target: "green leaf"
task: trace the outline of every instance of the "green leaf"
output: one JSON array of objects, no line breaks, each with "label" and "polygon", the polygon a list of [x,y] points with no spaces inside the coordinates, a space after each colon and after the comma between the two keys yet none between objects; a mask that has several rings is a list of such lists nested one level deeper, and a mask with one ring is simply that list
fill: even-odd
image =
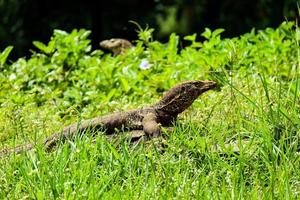
[{"label": "green leaf", "polygon": [[296,36],[296,40],[299,41],[300,41],[300,28],[298,27],[297,26],[295,34]]},{"label": "green leaf", "polygon": [[109,102],[113,96],[114,96],[117,91],[114,87],[113,90],[112,88],[106,97],[106,101]]},{"label": "green leaf", "polygon": [[219,36],[221,33],[225,31],[225,29],[219,28],[221,29],[217,29],[213,31],[212,36],[213,37]]},{"label": "green leaf", "polygon": [[54,48],[50,48],[54,46],[53,45],[52,43],[51,46],[47,46],[41,42],[37,41],[33,41],[33,45],[43,52],[47,54],[51,53],[53,49]]},{"label": "green leaf", "polygon": [[132,21],[129,21],[132,23],[136,25],[137,25],[137,26],[139,30],[137,31],[138,33],[139,40],[140,40],[147,44],[148,43],[151,41],[152,41],[152,37],[154,30],[153,28],[149,28],[148,26],[143,30],[140,25],[136,22]]},{"label": "green leaf", "polygon": [[184,41],[185,40],[193,42],[197,39],[196,38],[197,34],[195,32],[193,35],[189,35],[184,37]]},{"label": "green leaf", "polygon": [[54,35],[68,36],[67,35],[69,34],[67,32],[62,30],[56,29],[54,31]]},{"label": "green leaf", "polygon": [[4,67],[3,66],[5,63],[7,59],[7,58],[12,50],[13,48],[13,46],[9,46],[7,47],[6,47],[2,53],[0,55],[0,67]]},{"label": "green leaf", "polygon": [[127,80],[123,78],[120,78],[121,84],[125,92],[128,92],[130,89],[130,87]]},{"label": "green leaf", "polygon": [[80,39],[84,40],[85,39],[91,34],[91,31],[81,30],[80,33],[82,31],[83,32],[81,36],[80,35]]},{"label": "green leaf", "polygon": [[179,36],[178,36],[174,33],[172,33],[169,40],[168,45],[168,51],[170,52],[174,51],[172,52],[177,52],[177,48],[179,41]]},{"label": "green leaf", "polygon": [[201,42],[197,42],[196,40],[197,34],[195,33],[196,34],[186,36],[185,35],[184,40],[191,41],[192,42],[191,47],[198,48],[196,47],[201,47],[202,46]]},{"label": "green leaf", "polygon": [[120,155],[117,151],[111,144],[107,143],[108,146],[112,153],[116,159],[120,160]]},{"label": "green leaf", "polygon": [[210,39],[210,38],[212,34],[210,29],[209,28],[205,28],[205,31],[201,34],[204,38],[209,39]]}]

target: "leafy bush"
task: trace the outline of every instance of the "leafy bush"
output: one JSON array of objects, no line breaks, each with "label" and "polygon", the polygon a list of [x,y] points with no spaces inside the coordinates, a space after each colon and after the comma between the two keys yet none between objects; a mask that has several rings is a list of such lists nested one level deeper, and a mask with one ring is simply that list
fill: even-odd
[{"label": "leafy bush", "polygon": [[[69,105],[85,105],[92,102],[97,98],[101,101],[108,97],[115,98],[133,93],[138,96],[143,95],[145,90],[150,91],[157,89],[157,84],[163,91],[179,81],[187,79],[208,78],[213,73],[229,70],[248,69],[289,78],[290,64],[295,65],[297,61],[297,43],[293,23],[283,23],[277,30],[267,29],[256,34],[255,30],[238,38],[221,40],[222,29],[212,31],[208,29],[201,35],[206,39],[203,43],[196,41],[196,35],[186,36],[186,40],[191,41],[191,45],[181,50],[178,49],[179,38],[175,34],[171,35],[168,43],[164,44],[151,40],[151,29],[140,33],[140,39],[137,43],[136,48],[128,51],[126,55],[114,58],[109,55],[105,55],[99,50],[91,51],[89,36],[90,32],[83,30],[75,30],[69,34],[63,31],[55,30],[53,36],[47,45],[37,41],[32,43],[40,50],[33,53],[29,59],[21,58],[5,68],[1,74],[7,78],[6,84],[11,84],[16,92],[23,91],[27,94],[35,93],[40,96],[36,99],[50,100],[52,98],[62,99]],[[142,59],[148,60],[151,67],[147,71],[139,68]],[[7,49],[3,53],[2,66],[11,48]],[[109,95],[115,87],[120,87],[117,92]],[[142,35],[149,34],[146,37]]]}]

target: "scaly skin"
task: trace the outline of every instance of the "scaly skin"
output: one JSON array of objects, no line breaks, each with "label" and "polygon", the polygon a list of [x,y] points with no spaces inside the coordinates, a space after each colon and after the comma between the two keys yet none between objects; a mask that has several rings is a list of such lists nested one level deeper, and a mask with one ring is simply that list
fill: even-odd
[{"label": "scaly skin", "polygon": [[134,47],[128,40],[124,39],[116,38],[111,38],[113,39],[105,40],[101,41],[99,44],[101,48],[111,51],[114,55],[124,54],[124,53],[126,49]]},{"label": "scaly skin", "polygon": [[[109,135],[113,134],[116,130],[132,131],[133,134],[139,135],[138,137],[142,136],[141,131],[149,138],[156,137],[161,134],[161,126],[170,127],[176,119],[178,115],[188,108],[201,94],[216,87],[216,83],[212,81],[194,81],[188,81],[178,84],[169,91],[166,94],[159,102],[146,108],[138,109],[124,112],[116,113],[91,119],[81,121],[80,123],[73,124],[66,127],[60,132],[56,133],[45,139],[43,144],[46,150],[52,150],[58,143],[63,142],[68,139],[72,139],[78,135],[88,133],[93,133],[102,131]],[[35,144],[27,144],[27,145],[4,151],[2,153],[14,152],[17,154],[23,151],[31,150]]]}]

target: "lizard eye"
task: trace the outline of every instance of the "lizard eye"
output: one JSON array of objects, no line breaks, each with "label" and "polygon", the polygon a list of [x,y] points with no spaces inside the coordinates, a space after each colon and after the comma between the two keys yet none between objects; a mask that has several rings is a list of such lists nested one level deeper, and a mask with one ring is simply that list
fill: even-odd
[{"label": "lizard eye", "polygon": [[182,92],[184,92],[188,91],[188,87],[184,86],[186,87],[182,87],[181,91],[182,89]]}]

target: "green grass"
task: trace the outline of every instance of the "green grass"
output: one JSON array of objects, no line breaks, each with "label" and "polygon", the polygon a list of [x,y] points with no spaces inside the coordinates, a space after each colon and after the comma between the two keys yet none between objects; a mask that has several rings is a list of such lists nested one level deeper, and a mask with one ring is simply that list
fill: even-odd
[{"label": "green grass", "polygon": [[[208,29],[202,34],[205,42],[199,42],[194,35],[185,37],[192,44],[178,51],[179,41],[175,34],[171,35],[168,43],[164,44],[152,40],[151,35],[152,29],[140,30],[136,48],[128,51],[125,55],[113,57],[98,50],[91,52],[87,37],[89,32],[82,30],[69,33],[56,31],[48,44],[33,43],[40,49],[29,58],[22,58],[9,64],[6,59],[11,48],[3,52],[0,68],[0,147],[8,147],[34,140],[39,141],[65,125],[76,122],[82,118],[88,118],[116,111],[140,107],[156,102],[163,92],[182,80],[199,79],[208,79],[218,81],[221,91],[211,91],[204,94],[194,103],[192,107],[179,116],[174,132],[168,134],[167,145],[163,148],[152,143],[133,145],[125,139],[113,142],[100,134],[93,144],[93,138],[88,136],[66,143],[50,153],[44,152],[38,144],[33,151],[19,155],[12,155],[0,159],[0,198],[23,199],[153,199],[300,199],[300,163],[299,146],[300,136],[299,99],[300,51],[299,47],[300,29],[293,23],[284,23],[276,29],[254,30],[247,34],[231,39],[221,38],[221,29],[212,32]],[[147,59],[153,65],[147,70],[138,69],[142,59]],[[238,154],[233,151],[230,143],[236,143],[240,150]]]}]

